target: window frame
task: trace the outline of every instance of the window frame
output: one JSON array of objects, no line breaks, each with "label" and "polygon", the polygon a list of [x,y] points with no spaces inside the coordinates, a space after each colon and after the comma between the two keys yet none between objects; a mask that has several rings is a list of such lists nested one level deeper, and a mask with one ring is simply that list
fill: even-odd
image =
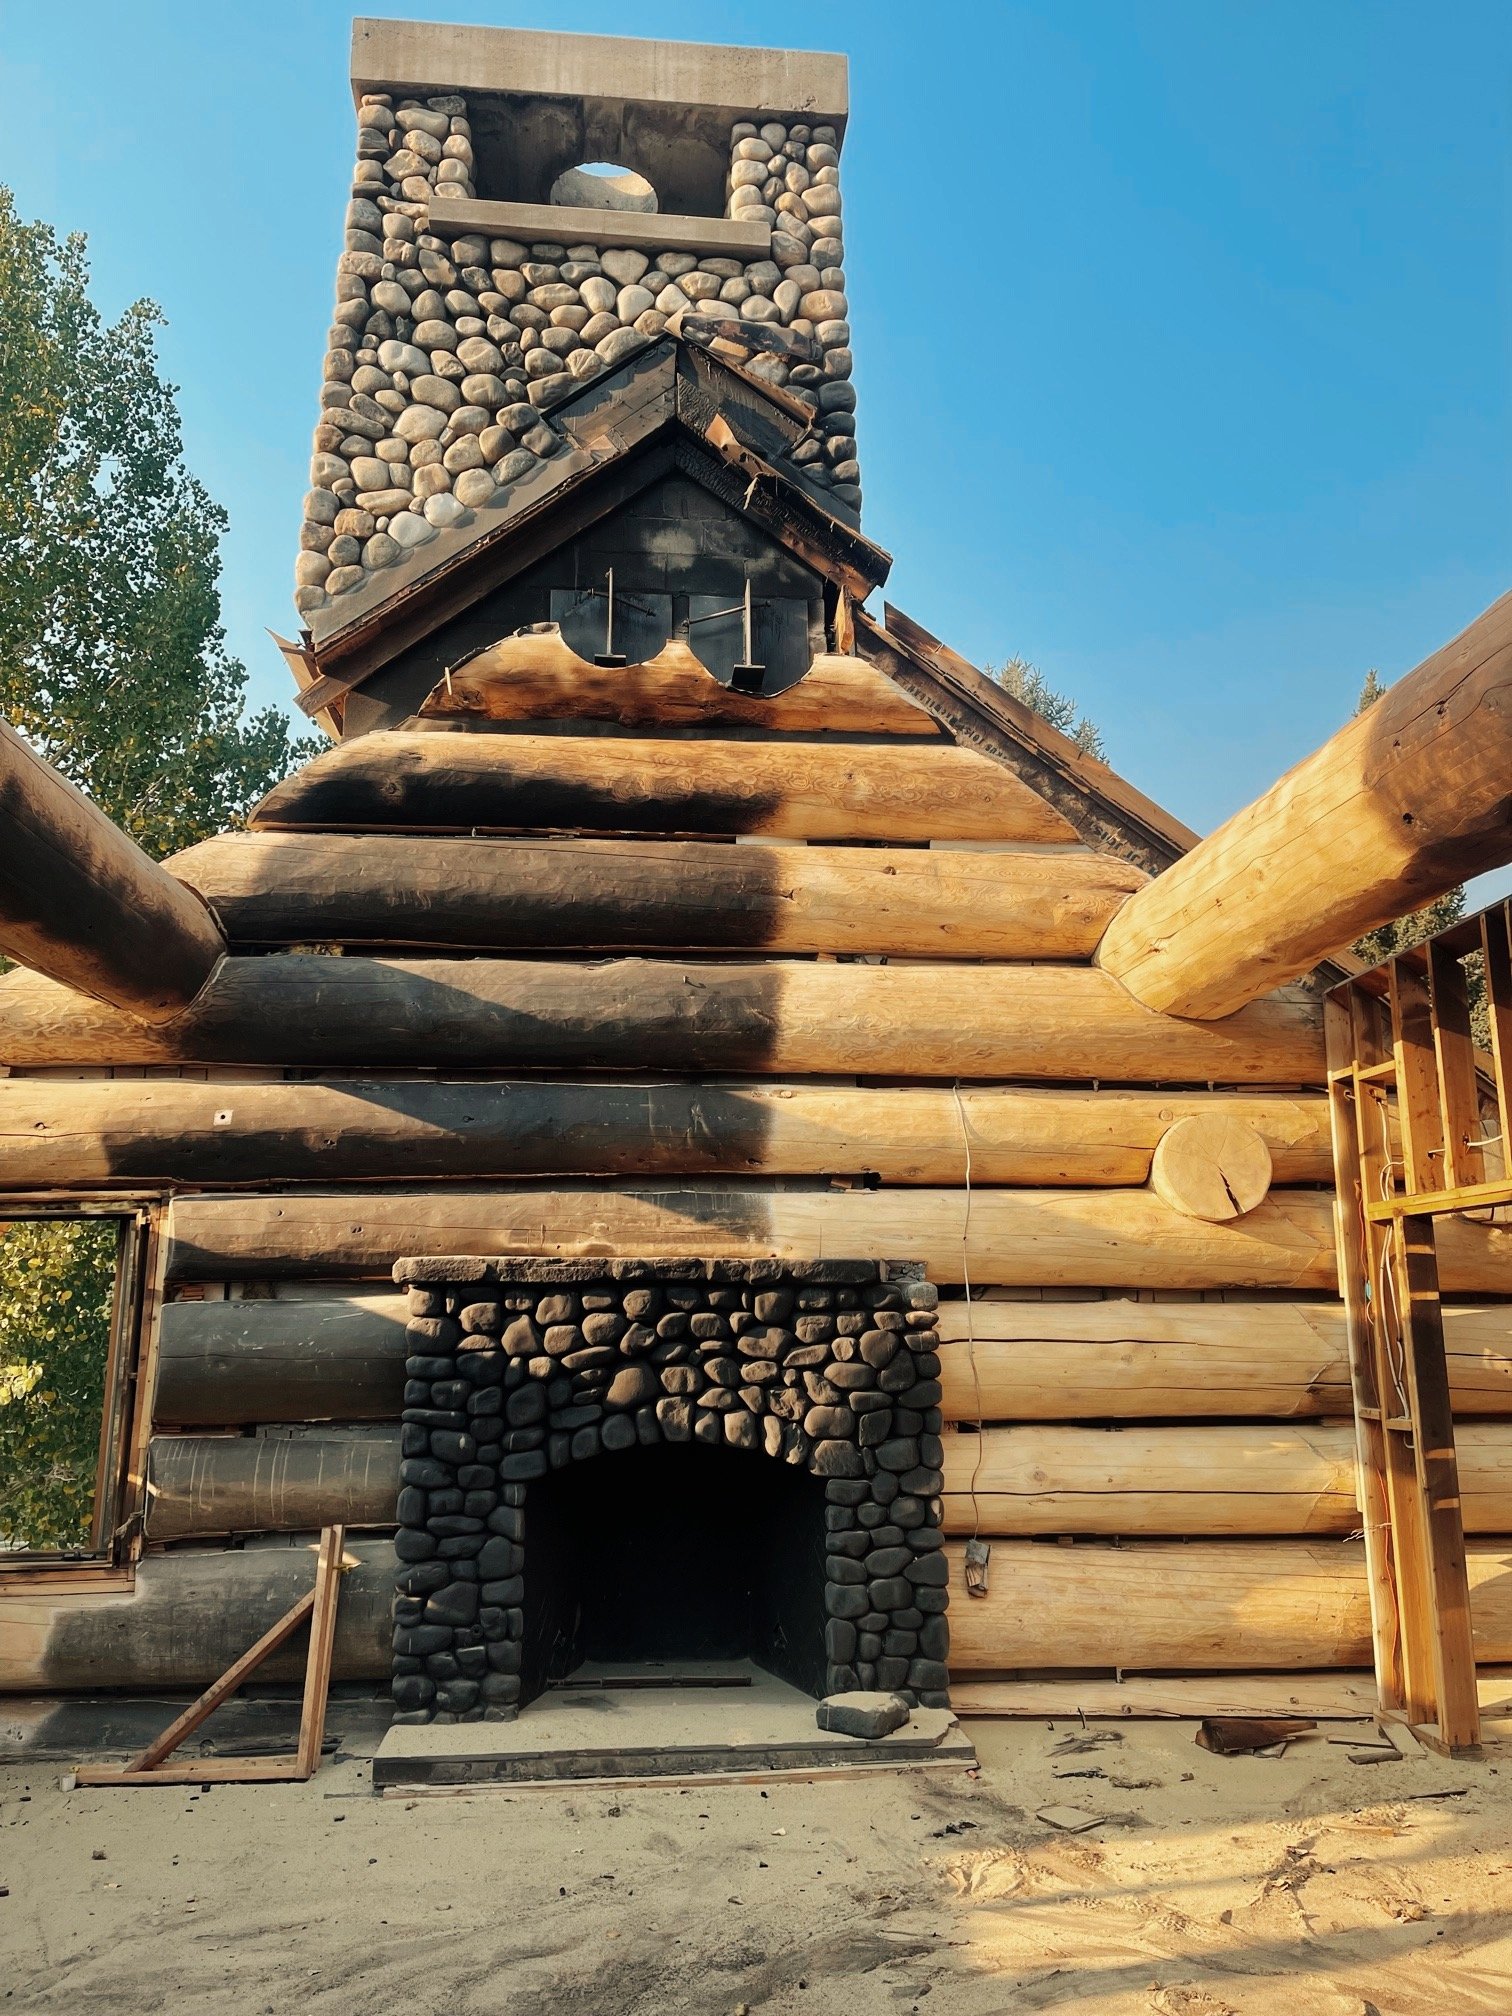
[{"label": "window frame", "polygon": [[159,1193],[99,1191],[75,1195],[0,1193],[0,1220],[9,1223],[107,1217],[117,1220],[119,1228],[90,1532],[86,1545],[68,1549],[18,1549],[0,1552],[0,1573],[90,1574],[134,1560],[140,1552],[146,1501],[146,1461],[155,1370],[157,1315],[162,1299],[166,1198]]}]

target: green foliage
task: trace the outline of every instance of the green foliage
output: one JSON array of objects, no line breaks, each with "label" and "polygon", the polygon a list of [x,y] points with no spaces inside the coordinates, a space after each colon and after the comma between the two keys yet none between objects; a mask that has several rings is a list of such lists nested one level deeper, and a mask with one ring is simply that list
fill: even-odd
[{"label": "green foliage", "polygon": [[220,619],[218,543],[227,519],[183,465],[175,389],[159,376],[154,333],[163,318],[153,303],[138,300],[108,327],[89,297],[85,241],[18,218],[11,192],[0,187],[0,711],[150,852],[161,856],[239,822],[249,806],[320,743],[291,744],[287,718],[272,707],[244,720],[245,669],[226,650]]},{"label": "green foliage", "polygon": [[68,1550],[87,1546],[90,1535],[119,1234],[116,1221],[105,1219],[12,1222],[0,1235],[0,1554],[9,1549]]},{"label": "green foliage", "polygon": [[1105,754],[1099,729],[1087,716],[1079,715],[1076,703],[1050,686],[1039,670],[1023,658],[1016,656],[1000,665],[986,665],[985,672],[1012,697],[1028,707],[1073,741],[1085,753],[1100,758]]},{"label": "green foliage", "polygon": [[[1397,952],[1408,950],[1449,927],[1465,913],[1465,893],[1462,886],[1449,891],[1429,905],[1402,918],[1391,921],[1366,934],[1353,947],[1356,954],[1371,965],[1378,964]],[[1380,700],[1387,689],[1375,668],[1367,672],[1355,709],[1356,717]]]}]

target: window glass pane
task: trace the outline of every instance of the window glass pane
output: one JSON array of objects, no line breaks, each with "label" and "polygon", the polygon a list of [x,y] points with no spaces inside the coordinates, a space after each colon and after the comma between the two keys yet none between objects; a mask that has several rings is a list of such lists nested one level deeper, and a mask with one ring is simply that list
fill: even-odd
[{"label": "window glass pane", "polygon": [[87,1548],[94,1505],[119,1236],[117,1219],[87,1219],[14,1221],[0,1228],[0,1551]]}]

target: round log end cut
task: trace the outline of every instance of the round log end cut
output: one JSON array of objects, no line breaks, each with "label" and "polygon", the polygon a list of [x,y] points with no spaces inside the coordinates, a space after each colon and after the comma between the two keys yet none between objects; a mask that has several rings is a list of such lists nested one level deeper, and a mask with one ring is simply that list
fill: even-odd
[{"label": "round log end cut", "polygon": [[1212,1223],[1240,1217],[1255,1208],[1266,1198],[1272,1179],[1272,1160],[1265,1140],[1251,1125],[1232,1117],[1215,1115],[1186,1117],[1165,1130],[1153,1154],[1150,1181],[1161,1200],[1186,1216]]}]

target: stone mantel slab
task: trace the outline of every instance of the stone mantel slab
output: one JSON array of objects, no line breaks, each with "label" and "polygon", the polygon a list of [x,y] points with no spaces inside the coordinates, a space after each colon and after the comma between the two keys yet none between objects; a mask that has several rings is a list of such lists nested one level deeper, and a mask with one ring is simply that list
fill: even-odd
[{"label": "stone mantel slab", "polygon": [[432,203],[429,226],[434,235],[451,238],[474,233],[526,243],[545,242],[688,252],[706,256],[726,255],[751,260],[769,256],[772,235],[771,226],[734,219],[551,205],[462,199]]},{"label": "stone mantel slab", "polygon": [[404,90],[420,97],[432,92],[597,100],[633,107],[705,111],[729,123],[765,110],[798,114],[842,130],[848,113],[848,64],[843,54],[788,49],[673,42],[657,38],[605,36],[357,17],[352,26],[351,77],[354,100],[366,93]]}]

